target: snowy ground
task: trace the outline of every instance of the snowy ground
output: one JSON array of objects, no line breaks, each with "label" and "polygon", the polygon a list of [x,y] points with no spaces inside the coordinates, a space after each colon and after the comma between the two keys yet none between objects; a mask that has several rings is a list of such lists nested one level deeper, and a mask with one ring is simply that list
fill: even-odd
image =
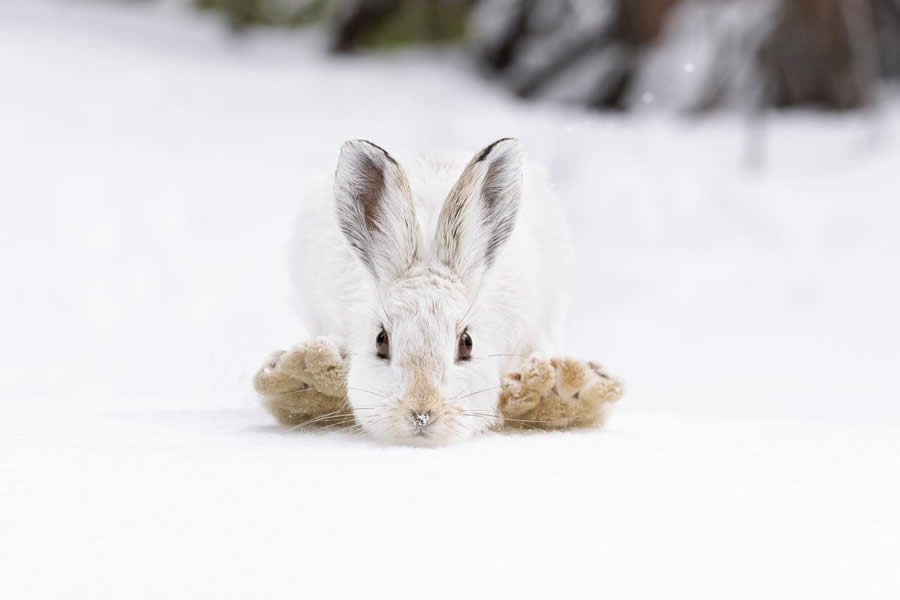
[{"label": "snowy ground", "polygon": [[[764,165],[747,168],[755,138],[738,116],[691,123],[649,113],[626,118],[516,103],[469,72],[460,57],[408,55],[347,60],[322,57],[315,37],[266,35],[231,44],[213,22],[143,7],[0,1],[0,267],[5,283],[0,303],[0,597],[315,597],[359,593],[459,597],[465,589],[531,596],[897,598],[900,593],[900,358],[898,196],[900,103],[889,98],[874,115],[838,118],[802,112],[770,120],[758,134]],[[568,345],[572,354],[602,359],[630,385],[625,401],[605,432],[492,437],[437,451],[379,447],[360,437],[280,433],[257,407],[249,381],[261,357],[306,335],[290,311],[285,251],[292,219],[308,178],[331,170],[342,139],[365,136],[389,148],[477,148],[505,134],[521,137],[529,155],[546,160],[558,183],[576,237],[582,276],[574,286]]]}]

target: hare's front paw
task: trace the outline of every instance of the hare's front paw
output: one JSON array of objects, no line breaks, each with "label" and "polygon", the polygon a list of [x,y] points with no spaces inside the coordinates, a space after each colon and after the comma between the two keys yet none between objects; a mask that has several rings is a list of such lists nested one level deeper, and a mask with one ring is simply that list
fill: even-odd
[{"label": "hare's front paw", "polygon": [[269,356],[255,376],[254,387],[263,398],[264,405],[280,424],[295,426],[306,425],[314,426],[335,425],[353,417],[346,403],[346,379],[349,362],[348,358],[331,338],[319,337],[297,345],[287,351],[276,351]]},{"label": "hare's front paw", "polygon": [[601,425],[605,420],[609,404],[619,399],[624,391],[620,380],[608,374],[599,363],[581,361],[569,358],[545,358],[538,354],[534,354],[528,358],[520,371],[503,376],[501,388],[500,407],[506,425],[513,427],[547,429],[559,429]]}]

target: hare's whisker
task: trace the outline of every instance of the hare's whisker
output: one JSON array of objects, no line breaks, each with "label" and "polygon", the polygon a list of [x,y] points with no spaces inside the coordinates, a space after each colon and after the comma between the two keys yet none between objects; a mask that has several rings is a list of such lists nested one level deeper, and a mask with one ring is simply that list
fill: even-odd
[{"label": "hare's whisker", "polygon": [[350,390],[373,394],[382,398],[388,397],[384,395],[377,392],[372,391],[360,388],[350,387],[346,389]]},{"label": "hare's whisker", "polygon": [[329,432],[330,433],[337,433],[352,432],[354,433],[360,431],[362,426],[358,424],[354,424],[346,427]]},{"label": "hare's whisker", "polygon": [[307,421],[304,422],[304,424],[320,419],[328,418],[338,416],[345,413],[344,408],[339,408],[333,411],[312,417]]},{"label": "hare's whisker", "polygon": [[372,426],[379,424],[387,420],[391,417],[391,415],[387,415],[377,419],[370,421],[366,423],[367,425]]},{"label": "hare's whisker", "polygon": [[460,321],[461,324],[464,324],[467,316],[477,300],[480,294],[482,287],[483,286],[479,285],[478,289],[477,289],[472,301]]},{"label": "hare's whisker", "polygon": [[308,392],[315,391],[319,391],[315,388],[309,387],[304,388],[271,394],[264,394],[271,396],[277,396],[279,397],[284,396],[295,395]]},{"label": "hare's whisker", "polygon": [[327,424],[321,427],[317,428],[317,431],[321,431],[320,432],[329,430],[330,428],[342,426],[347,425],[351,423],[355,423],[355,419],[350,418],[346,419],[332,423]]},{"label": "hare's whisker", "polygon": [[302,424],[291,426],[288,431],[296,431],[311,430],[316,429],[316,423],[308,425]]},{"label": "hare's whisker", "polygon": [[395,328],[384,306],[383,300],[381,296],[380,290],[376,289],[376,295],[380,306],[384,315],[384,316],[388,323],[391,329]]},{"label": "hare's whisker", "polygon": [[517,419],[483,413],[471,412],[464,412],[465,415],[489,418],[494,418],[505,421],[524,423],[545,424],[557,424],[566,423],[568,419],[546,420]]},{"label": "hare's whisker", "polygon": [[[346,416],[352,416],[352,412],[347,408],[341,408],[331,412],[313,417],[299,424],[291,426],[288,430],[295,431],[316,423]],[[376,410],[380,407],[359,407],[352,409],[359,411]]]},{"label": "hare's whisker", "polygon": [[329,413],[308,419],[308,420],[301,423],[292,427],[292,429],[297,429],[319,421],[339,418],[348,416],[348,413],[342,409],[338,409]]},{"label": "hare's whisker", "polygon": [[462,399],[478,394],[494,390],[502,387],[498,385],[499,386],[494,386],[487,388],[461,396],[454,397],[453,400],[458,400]]},{"label": "hare's whisker", "polygon": [[522,422],[524,423],[519,423],[520,426],[527,428],[530,430],[541,431],[541,429],[530,424],[526,423]]}]

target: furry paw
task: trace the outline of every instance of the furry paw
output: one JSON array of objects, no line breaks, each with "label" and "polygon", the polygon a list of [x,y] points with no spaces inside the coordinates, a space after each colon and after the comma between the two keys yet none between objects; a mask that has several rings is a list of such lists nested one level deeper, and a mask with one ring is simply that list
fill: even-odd
[{"label": "furry paw", "polygon": [[254,378],[254,387],[263,398],[263,404],[280,424],[295,426],[327,426],[345,422],[353,416],[346,402],[346,382],[349,359],[331,338],[320,337],[295,346],[287,351],[276,351],[268,357]]},{"label": "furry paw", "polygon": [[525,362],[520,371],[506,374],[501,381],[500,409],[505,425],[511,427],[549,429],[596,426],[604,423],[610,404],[622,397],[623,389],[621,381],[607,373],[599,363],[581,361],[569,358],[558,358],[548,359],[538,354],[532,354]]}]

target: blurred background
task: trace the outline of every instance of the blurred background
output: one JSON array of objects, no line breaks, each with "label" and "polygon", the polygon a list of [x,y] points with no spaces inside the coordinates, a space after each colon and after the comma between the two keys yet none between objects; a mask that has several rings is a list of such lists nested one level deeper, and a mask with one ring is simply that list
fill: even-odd
[{"label": "blurred background", "polygon": [[520,137],[530,158],[547,163],[563,201],[577,245],[578,275],[574,282],[566,346],[572,355],[601,360],[630,384],[621,411],[847,422],[900,422],[898,240],[900,1],[890,0],[7,0],[0,2],[0,193],[3,202],[0,391],[5,403],[48,407],[255,408],[250,378],[265,355],[307,336],[293,312],[287,251],[293,217],[312,179],[330,176],[343,139],[366,137],[393,151],[475,150],[502,136]]}]

